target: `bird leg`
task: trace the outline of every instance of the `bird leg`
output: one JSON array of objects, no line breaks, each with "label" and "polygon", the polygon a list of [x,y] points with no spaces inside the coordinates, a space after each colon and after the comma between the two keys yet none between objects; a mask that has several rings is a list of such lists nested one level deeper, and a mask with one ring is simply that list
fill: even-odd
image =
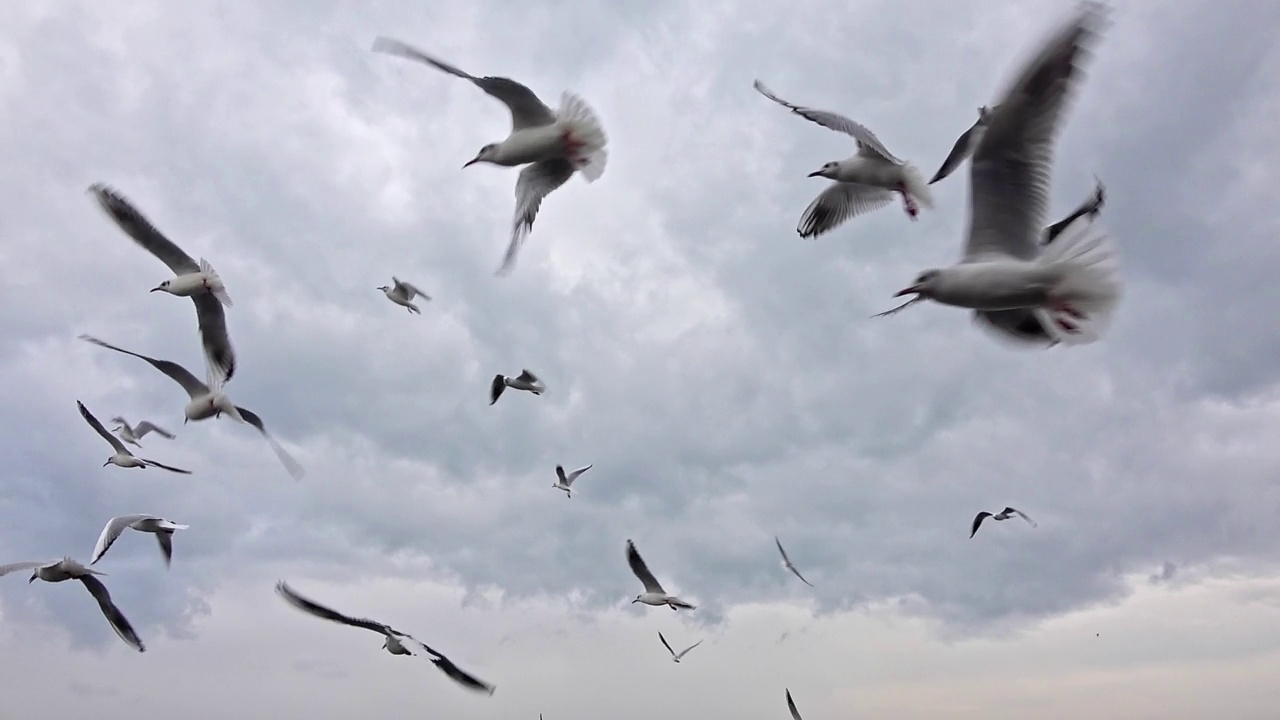
[{"label": "bird leg", "polygon": [[908,215],[913,221],[917,219],[919,211],[916,203],[908,191],[905,183],[899,183],[897,189],[902,196],[905,210]]}]

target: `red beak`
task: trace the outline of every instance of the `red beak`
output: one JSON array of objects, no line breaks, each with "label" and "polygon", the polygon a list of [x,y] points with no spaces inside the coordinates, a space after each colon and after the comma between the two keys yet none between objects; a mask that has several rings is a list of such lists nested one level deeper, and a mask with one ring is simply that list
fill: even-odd
[{"label": "red beak", "polygon": [[919,292],[918,286],[912,286],[896,292],[893,297],[900,297],[905,295],[914,293],[918,294]]},{"label": "red beak", "polygon": [[462,166],[464,169],[480,161],[480,157],[476,157],[466,163]]}]

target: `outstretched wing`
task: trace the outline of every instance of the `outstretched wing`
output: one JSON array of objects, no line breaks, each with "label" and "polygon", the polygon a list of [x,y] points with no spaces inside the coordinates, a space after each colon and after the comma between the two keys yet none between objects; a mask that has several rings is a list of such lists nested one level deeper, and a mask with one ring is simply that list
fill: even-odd
[{"label": "outstretched wing", "polygon": [[1038,527],[1037,523],[1024,513],[1012,507],[1006,507],[1004,511],[1005,513],[1016,514],[1027,522],[1033,527]]},{"label": "outstretched wing", "polygon": [[88,189],[95,197],[101,207],[118,226],[140,246],[161,260],[177,275],[199,272],[199,265],[194,259],[159,231],[122,195],[103,183],[95,183]]},{"label": "outstretched wing", "polygon": [[133,432],[135,438],[140,439],[152,431],[168,439],[174,439],[175,435],[159,427],[148,421],[141,421]]},{"label": "outstretched wing", "polygon": [[262,419],[255,413],[239,406],[235,406],[245,422],[256,428],[268,442],[274,452],[289,474],[296,480],[300,480],[305,474],[305,470],[266,429]]},{"label": "outstretched wing", "polygon": [[83,403],[77,400],[77,406],[82,416],[99,434],[110,443],[117,453],[128,455],[131,454],[117,437],[107,431],[97,418],[85,407]]},{"label": "outstretched wing", "polygon": [[178,364],[167,360],[159,360],[120,348],[88,335],[81,334],[79,338],[86,341],[114,351],[142,359],[181,385],[191,398],[199,397],[209,392],[208,386],[199,380],[194,375]]},{"label": "outstretched wing", "polygon": [[155,517],[145,514],[137,514],[113,517],[105,526],[96,544],[90,562],[91,566],[98,561],[118,538],[123,531],[137,521]]},{"label": "outstretched wing", "polygon": [[277,581],[276,590],[285,600],[298,609],[320,618],[352,626],[366,629],[384,635],[392,631],[387,625],[366,619],[350,617],[314,602],[299,595],[283,581]]},{"label": "outstretched wing", "polygon": [[839,182],[832,183],[806,208],[797,227],[798,234],[803,238],[815,238],[835,228],[849,219],[878,209],[893,201],[893,191],[864,184]]},{"label": "outstretched wing", "polygon": [[491,383],[490,391],[491,405],[497,401],[504,391],[506,386],[505,379],[501,374],[496,375]]},{"label": "outstretched wing", "polygon": [[522,369],[521,375],[517,378],[520,380],[524,380],[532,383],[536,383],[541,384],[540,379],[531,372],[526,369]]},{"label": "outstretched wing", "polygon": [[665,591],[650,571],[638,552],[632,540],[628,539],[626,548],[627,560],[632,571],[644,586],[646,592],[657,593],[665,595]]},{"label": "outstretched wing", "polygon": [[20,571],[38,568],[56,564],[58,561],[46,561],[26,561],[8,564],[4,565],[0,565],[0,577],[10,573]]},{"label": "outstretched wing", "polygon": [[660,639],[662,643],[673,657],[677,655],[676,654],[660,631],[658,633]]},{"label": "outstretched wing", "polygon": [[567,158],[555,157],[532,163],[519,173],[515,190],[516,204],[511,238],[502,263],[497,272],[498,275],[507,275],[513,270],[519,251],[530,232],[543,199],[553,191],[567,182],[574,172],[574,167]]},{"label": "outstretched wing", "polygon": [[567,476],[566,484],[570,484],[585,472],[594,466],[590,464],[574,471]]},{"label": "outstretched wing", "polygon": [[795,105],[782,99],[767,88],[758,78],[752,86],[764,96],[785,107],[801,117],[838,132],[846,134],[855,139],[860,155],[878,157],[894,164],[901,165],[902,161],[888,151],[877,137],[866,127],[844,116],[831,112]]},{"label": "outstretched wing", "polygon": [[973,522],[970,539],[975,535],[985,518],[992,516],[992,513],[984,511],[979,513],[978,513]]},{"label": "outstretched wing", "polygon": [[175,473],[184,474],[192,474],[192,471],[179,468],[160,463],[156,461],[144,458],[143,462],[150,466],[158,467]]},{"label": "outstretched wing", "polygon": [[788,688],[786,690],[786,697],[788,708],[793,719],[794,720],[802,720],[801,716],[798,711],[790,693]]},{"label": "outstretched wing", "polygon": [[140,652],[145,652],[144,644],[122,612],[115,606],[105,585],[90,573],[77,577],[93,596],[98,603],[102,612],[115,632],[129,645]]}]

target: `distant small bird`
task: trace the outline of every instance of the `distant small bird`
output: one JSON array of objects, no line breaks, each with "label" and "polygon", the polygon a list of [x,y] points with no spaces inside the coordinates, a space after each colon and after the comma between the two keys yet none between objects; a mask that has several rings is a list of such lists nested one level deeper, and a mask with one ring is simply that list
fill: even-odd
[{"label": "distant small bird", "polygon": [[121,639],[139,652],[145,652],[145,646],[123,613],[115,606],[105,585],[94,576],[106,574],[86,567],[68,556],[59,561],[31,561],[14,563],[0,566],[0,577],[16,571],[34,569],[28,583],[33,582],[37,579],[51,583],[57,583],[72,579],[79,580],[95,599],[104,615],[113,629]]},{"label": "distant small bird", "polygon": [[665,639],[665,638],[660,631],[658,635],[663,644],[671,654],[674,662],[679,663],[685,654],[696,647],[701,644],[702,640],[686,648],[677,654]]},{"label": "distant small bird", "polygon": [[783,566],[790,571],[803,582],[813,588],[813,584],[806,580],[794,566],[782,546],[779,539],[775,535],[775,540],[778,549],[782,557]]},{"label": "distant small bird", "polygon": [[126,528],[154,534],[156,537],[167,567],[170,565],[173,551],[172,546],[172,536],[176,530],[189,529],[188,525],[177,524],[154,515],[144,514],[134,514],[115,517],[108,521],[101,534],[92,554],[90,565],[96,564],[114,543]]},{"label": "distant small bird", "polygon": [[793,719],[794,720],[802,720],[801,716],[798,711],[790,693],[788,688],[786,690],[786,699],[789,711]]},{"label": "distant small bird", "polygon": [[592,465],[585,466],[574,471],[566,475],[562,465],[557,465],[556,470],[558,481],[553,487],[565,491],[568,498],[571,498],[571,486],[574,481],[587,470],[591,469]]},{"label": "distant small bird", "polygon": [[535,395],[541,395],[546,389],[545,385],[532,373],[525,368],[518,377],[512,378],[497,373],[491,383],[490,396],[491,400],[490,404],[495,404],[507,386],[517,390],[529,391]]},{"label": "distant small bird", "polygon": [[393,275],[393,286],[382,286],[377,289],[382,291],[392,302],[405,307],[410,314],[421,314],[419,308],[411,302],[415,296],[420,296],[429,302],[432,298],[408,282],[401,281]]},{"label": "distant small bird", "polygon": [[148,421],[141,421],[137,426],[131,426],[126,419],[121,416],[115,416],[110,420],[120,426],[113,429],[119,436],[122,441],[142,448],[139,440],[151,432],[153,432],[168,439],[174,439],[174,435]]},{"label": "distant small bird", "polygon": [[985,511],[978,513],[973,522],[970,539],[975,535],[983,521],[988,517],[996,521],[1002,521],[1010,518],[1016,515],[1021,517],[1033,527],[1037,527],[1037,525],[1033,520],[1023,513],[1011,507],[1007,507],[998,514],[993,514]]},{"label": "distant small bird", "polygon": [[695,606],[667,593],[649,570],[637,550],[632,540],[627,539],[626,551],[628,562],[632,571],[643,584],[645,592],[637,596],[631,603],[639,602],[651,606],[670,606],[673,611],[681,608],[693,610]]},{"label": "distant small bird", "polygon": [[384,636],[383,648],[393,655],[418,655],[404,641],[409,640],[429,655],[428,659],[451,679],[469,689],[484,692],[491,696],[496,689],[493,685],[480,680],[458,668],[446,657],[410,635],[398,631],[387,625],[370,620],[350,617],[318,604],[299,595],[283,581],[279,581],[276,586],[276,592],[293,606],[316,617],[373,631]]},{"label": "distant small bird", "polygon": [[97,418],[86,408],[82,402],[77,401],[77,406],[82,416],[116,451],[103,463],[103,467],[111,464],[124,468],[145,468],[149,466],[155,466],[172,472],[184,474],[192,474],[191,471],[169,466],[153,460],[140,458],[132,454],[124,445],[122,441],[107,431]]}]

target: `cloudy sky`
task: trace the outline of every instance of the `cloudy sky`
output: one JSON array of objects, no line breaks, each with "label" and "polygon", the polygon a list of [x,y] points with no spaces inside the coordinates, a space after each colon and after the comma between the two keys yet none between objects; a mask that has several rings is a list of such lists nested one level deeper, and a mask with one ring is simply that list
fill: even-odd
[{"label": "cloudy sky", "polygon": [[[1119,2],[1059,142],[1051,220],[1074,208],[1101,177],[1109,190],[1104,218],[1124,251],[1126,295],[1110,334],[1094,346],[1035,351],[994,342],[957,309],[926,304],[889,319],[871,320],[920,269],[954,261],[966,223],[967,167],[935,187],[936,209],[912,224],[896,204],[809,242],[794,234],[801,211],[825,183],[805,174],[849,153],[848,139],[790,115],[750,89],[757,76],[791,101],[850,114],[928,175],[1040,38],[1074,6],[1066,0],[995,0],[985,3],[802,0],[416,3],[30,2],[0,4],[0,418],[5,467],[0,503],[0,562],[88,554],[109,516],[148,511],[187,524],[167,573],[150,537],[126,533],[100,564],[108,587],[149,646],[140,656],[118,640],[79,586],[0,579],[0,713],[7,718],[110,718],[175,710],[192,719],[434,714],[465,719],[640,720],[650,713],[782,720],[787,686],[807,717],[1270,718],[1280,646],[1280,283],[1280,181],[1280,3],[1210,0]],[[554,104],[565,88],[582,94],[606,123],[610,165],[595,185],[575,178],[547,199],[513,276],[493,277],[508,237],[515,170],[460,165],[510,129],[504,108],[465,81],[369,49],[379,34],[403,39],[477,74],[511,75]],[[201,369],[190,301],[146,291],[169,275],[98,210],[85,188],[99,180],[116,187],[172,238],[219,269],[235,302],[228,320],[241,363],[229,393],[259,414],[309,471],[295,484],[254,431],[227,421],[182,425],[182,391],[144,363],[77,341],[80,332]],[[375,635],[306,617],[273,595],[277,578],[323,603],[410,631],[498,687],[493,698],[464,692],[423,661],[386,655]],[[178,436],[143,440],[147,453],[194,476],[99,467],[110,451],[77,416],[77,398],[102,418],[152,419]],[[630,537],[668,589],[700,605],[690,614],[626,604],[640,589],[623,558]],[[524,368],[548,382],[544,397],[512,392],[488,406],[488,379]],[[419,318],[375,291],[396,274],[434,295]],[[973,514],[1010,504],[1040,523],[993,523],[968,540]],[[552,487],[555,464],[594,465],[570,501]],[[775,534],[816,587],[812,591],[778,568]],[[707,639],[677,667],[655,633],[680,646]]]}]

